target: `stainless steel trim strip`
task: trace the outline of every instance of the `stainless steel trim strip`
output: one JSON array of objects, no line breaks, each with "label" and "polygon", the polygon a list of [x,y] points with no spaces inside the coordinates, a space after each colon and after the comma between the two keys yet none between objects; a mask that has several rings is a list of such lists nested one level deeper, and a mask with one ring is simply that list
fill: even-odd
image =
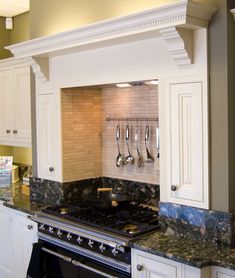
[{"label": "stainless steel trim strip", "polygon": [[60,239],[54,238],[48,235],[38,232],[38,238],[45,241],[56,245],[71,251],[89,258],[96,261],[112,267],[128,273],[131,273],[131,265],[121,262],[116,260],[94,252],[75,245],[71,244]]},{"label": "stainless steel trim strip", "polygon": [[116,276],[110,275],[108,274],[93,268],[86,265],[75,260],[72,260],[72,264],[74,264],[74,265],[88,270],[103,276],[109,278],[119,278]]}]

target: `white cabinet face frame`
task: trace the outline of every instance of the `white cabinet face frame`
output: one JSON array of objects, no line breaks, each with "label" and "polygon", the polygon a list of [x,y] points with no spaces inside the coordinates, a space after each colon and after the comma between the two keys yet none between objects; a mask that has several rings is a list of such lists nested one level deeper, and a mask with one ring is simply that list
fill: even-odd
[{"label": "white cabinet face frame", "polygon": [[235,278],[235,271],[233,270],[227,269],[220,267],[212,267],[211,276],[211,278]]},{"label": "white cabinet face frame", "polygon": [[[160,94],[160,117],[161,141],[166,143],[161,150],[161,201],[204,208],[209,208],[209,189],[208,156],[208,98],[207,81],[201,77],[193,78],[182,78],[173,80],[167,80],[164,85],[165,90],[159,90]],[[172,185],[177,187],[175,191],[172,190]]]}]

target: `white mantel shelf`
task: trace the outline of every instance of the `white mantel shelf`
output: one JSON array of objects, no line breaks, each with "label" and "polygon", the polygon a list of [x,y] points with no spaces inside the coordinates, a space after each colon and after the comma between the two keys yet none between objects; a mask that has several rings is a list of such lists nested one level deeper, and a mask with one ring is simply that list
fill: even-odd
[{"label": "white mantel shelf", "polygon": [[230,10],[233,15],[235,21],[235,8]]},{"label": "white mantel shelf", "polygon": [[48,80],[47,69],[48,57],[64,55],[74,53],[85,50],[97,48],[156,37],[162,37],[168,44],[170,54],[177,66],[192,64],[193,62],[192,30],[203,28],[207,28],[212,15],[216,12],[216,8],[201,3],[188,0],[181,0],[179,2],[133,14],[96,23],[72,30],[56,34],[35,39],[6,47],[9,50],[18,58],[23,58],[31,64],[36,75],[41,79]]}]

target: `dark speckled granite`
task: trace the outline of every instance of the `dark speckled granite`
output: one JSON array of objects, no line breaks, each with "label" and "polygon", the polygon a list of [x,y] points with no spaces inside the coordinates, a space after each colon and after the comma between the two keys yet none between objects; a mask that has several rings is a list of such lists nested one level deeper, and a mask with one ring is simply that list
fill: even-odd
[{"label": "dark speckled granite", "polygon": [[223,247],[216,245],[211,242],[206,242],[189,240],[184,238],[178,238],[171,235],[166,235],[159,231],[143,236],[141,238],[134,240],[130,243],[131,247],[153,254],[166,258],[195,267],[201,268],[214,265],[223,267],[235,270],[235,248]]},{"label": "dark speckled granite", "polygon": [[170,227],[175,236],[186,238],[191,240],[206,241],[211,241],[215,244],[224,245],[234,245],[235,243],[234,238],[235,240],[235,213],[230,213],[208,210],[186,206],[168,203],[160,202],[159,209],[160,220],[160,224],[163,230],[165,230]]},{"label": "dark speckled granite", "polygon": [[19,182],[15,184],[13,184],[8,188],[1,188],[0,191],[0,200],[3,201],[3,205],[23,212],[31,214],[36,211],[40,210],[43,207],[41,203],[36,202],[32,202],[30,201],[30,197],[22,193],[21,188],[21,183]]}]

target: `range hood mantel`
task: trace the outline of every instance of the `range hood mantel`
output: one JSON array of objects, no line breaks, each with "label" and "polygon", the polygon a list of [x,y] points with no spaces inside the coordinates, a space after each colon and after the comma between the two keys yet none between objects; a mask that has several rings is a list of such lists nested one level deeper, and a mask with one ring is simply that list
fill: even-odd
[{"label": "range hood mantel", "polygon": [[197,2],[189,0],[182,0],[178,2],[126,16],[100,22],[76,29],[56,34],[5,47],[9,50],[18,58],[23,58],[32,65],[34,71],[38,78],[47,80],[48,76],[47,61],[49,57],[69,54],[93,48],[98,48],[133,41],[146,39],[152,37],[161,37],[167,42],[171,56],[178,66],[185,65],[193,63],[193,55],[192,34],[194,29],[207,28],[212,15],[216,12],[216,8]]}]

